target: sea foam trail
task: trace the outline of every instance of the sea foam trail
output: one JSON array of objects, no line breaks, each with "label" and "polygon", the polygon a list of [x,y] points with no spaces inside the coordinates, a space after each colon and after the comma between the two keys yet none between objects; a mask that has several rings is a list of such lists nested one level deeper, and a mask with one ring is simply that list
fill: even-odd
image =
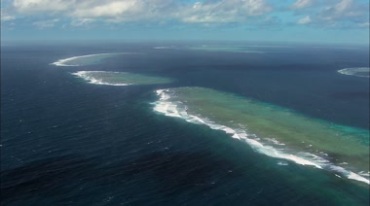
[{"label": "sea foam trail", "polygon": [[55,62],[51,63],[52,65],[59,66],[64,66],[62,67],[70,66],[74,67],[77,66],[81,66],[98,63],[100,61],[104,59],[119,55],[128,54],[135,54],[133,53],[99,53],[95,54],[92,54],[77,56],[67,58],[58,60]]},{"label": "sea foam trail", "polygon": [[[257,139],[255,134],[248,134],[245,130],[235,129],[222,125],[218,124],[207,119],[190,114],[187,111],[186,105],[181,102],[171,101],[171,93],[169,89],[163,89],[159,90],[156,90],[156,93],[159,98],[159,100],[153,103],[154,107],[153,110],[160,113],[170,117],[180,118],[188,122],[196,124],[201,124],[206,125],[212,129],[218,130],[222,130],[233,138],[244,141],[245,142],[258,152],[271,157],[291,161],[301,165],[312,166],[319,169],[324,169],[335,173],[333,174],[338,173],[350,179],[365,183],[370,185],[370,180],[362,176],[351,171],[346,170],[342,167],[335,165],[331,163],[327,160],[314,154],[308,153],[300,153],[296,155],[287,153],[272,146],[263,144]],[[336,176],[340,176],[336,174]]]},{"label": "sea foam trail", "polygon": [[370,77],[370,68],[368,67],[360,67],[356,68],[347,68],[338,70],[337,72],[341,74],[353,76],[360,77],[368,77],[366,78]]}]

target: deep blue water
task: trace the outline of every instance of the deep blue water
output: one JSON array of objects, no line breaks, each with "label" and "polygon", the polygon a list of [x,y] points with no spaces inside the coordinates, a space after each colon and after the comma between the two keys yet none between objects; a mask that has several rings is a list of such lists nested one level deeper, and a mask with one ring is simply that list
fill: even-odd
[{"label": "deep blue water", "polygon": [[[277,165],[278,160],[258,154],[245,144],[230,138],[225,134],[200,125],[189,124],[179,119],[169,118],[153,112],[151,103],[157,99],[153,92],[157,88],[184,86],[201,86],[226,91],[289,108],[308,116],[355,127],[369,129],[369,79],[343,75],[335,71],[350,67],[369,67],[368,48],[356,47],[311,46],[291,45],[287,47],[258,48],[265,53],[246,53],[195,51],[179,49],[165,50],[154,50],[155,44],[129,44],[101,45],[5,46],[1,49],[1,205],[225,205],[367,205],[369,201],[369,186],[361,183],[338,178],[328,172],[291,163],[287,166]],[[79,70],[126,71],[172,77],[176,82],[166,85],[115,87],[86,84],[69,73]],[[138,52],[142,54],[108,60],[100,64],[78,67],[57,67],[49,64],[57,60],[73,56],[105,52],[129,52]]]}]

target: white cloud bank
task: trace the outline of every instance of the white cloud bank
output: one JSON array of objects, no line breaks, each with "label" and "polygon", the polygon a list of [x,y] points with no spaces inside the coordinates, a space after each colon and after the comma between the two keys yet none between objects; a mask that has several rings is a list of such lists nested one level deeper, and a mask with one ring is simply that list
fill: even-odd
[{"label": "white cloud bank", "polygon": [[367,16],[367,20],[369,16],[369,6],[363,5],[360,4],[352,0],[340,0],[339,2],[333,5],[328,6],[321,12],[320,17],[325,20],[330,21],[336,20],[343,19],[355,20]]},{"label": "white cloud bank", "polygon": [[92,0],[88,1],[82,0],[14,0],[12,5],[16,11],[20,13],[32,14],[43,12],[49,12],[49,14],[61,14],[75,19],[101,19],[119,21],[161,20],[165,19],[174,20],[190,23],[204,23],[233,22],[248,19],[248,17],[261,15],[271,11],[271,7],[263,0],[224,0],[210,1],[191,3],[183,3],[173,0]]},{"label": "white cloud bank", "polygon": [[258,16],[266,13],[272,10],[270,6],[266,2],[262,0],[224,0],[220,1],[208,2],[204,3],[198,2],[192,5],[192,7],[186,7],[178,13],[179,19],[185,22],[194,23],[208,23],[221,22],[221,23],[247,20],[249,17]]},{"label": "white cloud bank", "polygon": [[[159,23],[170,22],[182,22],[188,24],[217,24],[234,23],[263,22],[267,19],[278,19],[278,24],[289,23],[293,21],[300,25],[332,26],[351,25],[363,28],[367,25],[369,18],[369,3],[365,1],[345,0],[296,0],[290,3],[273,0],[201,0],[197,1],[169,0],[1,0],[2,4],[11,12],[2,12],[2,21],[10,21],[22,17],[30,17],[34,16],[39,17],[37,21],[53,19],[61,19],[66,18],[70,20],[71,25],[78,26],[94,22],[102,22],[102,21],[119,23],[120,22],[155,22]],[[283,22],[279,20],[279,16],[284,13],[289,15],[293,14],[300,17],[296,20],[290,19],[290,22]],[[280,18],[285,19],[284,14]],[[285,8],[281,7],[285,4]]]},{"label": "white cloud bank", "polygon": [[20,12],[25,12],[29,13],[36,12],[42,12],[49,11],[53,12],[60,11],[64,11],[68,9],[73,6],[76,2],[77,1],[71,0],[14,0],[13,3],[14,8]]},{"label": "white cloud bank", "polygon": [[297,24],[303,25],[308,24],[320,25],[324,25],[332,27],[350,26],[351,25],[354,27],[365,27],[368,21],[369,17],[369,4],[364,1],[346,0],[296,0],[290,7],[295,13],[304,16],[298,20]]}]

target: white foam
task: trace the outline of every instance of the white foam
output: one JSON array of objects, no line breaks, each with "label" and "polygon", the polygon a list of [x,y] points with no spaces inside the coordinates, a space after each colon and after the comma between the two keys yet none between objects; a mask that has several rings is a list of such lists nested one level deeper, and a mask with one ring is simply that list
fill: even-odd
[{"label": "white foam", "polygon": [[[100,58],[102,59],[111,57],[115,55],[126,54],[136,54],[134,53],[98,53],[96,54],[92,54],[77,56],[67,58],[58,60],[55,62],[51,63],[52,65],[59,66],[67,67],[68,66],[72,67],[81,66],[86,65],[84,64],[79,64],[73,63],[74,61],[79,60],[95,58]],[[87,62],[86,64],[88,64]]]},{"label": "white foam", "polygon": [[[323,158],[316,155],[310,153],[306,153],[290,154],[282,150],[280,150],[269,145],[266,145],[259,141],[255,134],[249,134],[244,130],[239,129],[235,129],[222,125],[213,122],[205,118],[190,114],[186,111],[186,107],[184,106],[182,102],[175,102],[171,101],[171,92],[168,88],[155,91],[159,98],[159,100],[153,103],[154,106],[153,110],[167,116],[179,118],[191,123],[207,125],[209,127],[216,130],[221,130],[228,134],[233,138],[244,141],[249,145],[255,150],[263,154],[274,158],[287,160],[301,165],[312,166],[319,169],[324,169],[337,172],[345,176],[350,179],[362,182],[369,184],[369,180],[359,174],[352,172],[347,170],[342,167],[334,165],[327,160]],[[276,145],[284,145],[284,144],[273,139],[269,139],[270,143],[272,141]]]},{"label": "white foam", "polygon": [[100,53],[98,54],[93,54],[77,56],[67,58],[58,60],[58,61],[52,63],[52,65],[59,66],[82,66],[79,64],[71,64],[72,61],[85,58],[89,58],[98,56],[110,54],[108,53]]},{"label": "white foam", "polygon": [[370,177],[370,171],[366,172],[364,171],[360,171],[358,174],[362,176],[365,176]]},{"label": "white foam", "polygon": [[267,140],[275,144],[276,145],[284,146],[285,144],[280,142],[277,140],[273,138],[264,138]]},{"label": "white foam", "polygon": [[73,64],[67,64],[68,62],[78,59],[78,57],[69,57],[71,58],[62,59],[52,63],[50,64],[57,66],[79,66],[81,65]]},{"label": "white foam", "polygon": [[[339,72],[341,74],[353,76],[362,77],[370,77],[370,68],[368,67],[359,67],[357,68],[347,68],[341,69],[336,72]],[[368,73],[366,74],[361,74],[363,73]]]},{"label": "white foam", "polygon": [[96,77],[91,76],[90,74],[97,73],[121,73],[119,72],[114,72],[96,71],[79,71],[71,74],[79,77],[87,81],[88,83],[93,84],[100,85],[117,86],[127,86],[131,84],[121,83],[115,83],[107,82],[102,79],[100,79]]},{"label": "white foam", "polygon": [[330,170],[338,172],[344,175],[349,179],[350,179],[362,182],[369,184],[370,184],[370,180],[360,175],[360,173],[358,174],[351,171],[345,170],[344,168],[334,165],[329,165]]},{"label": "white foam", "polygon": [[340,175],[336,174],[334,175],[337,176],[335,177],[342,178]]},{"label": "white foam", "polygon": [[289,165],[287,162],[279,161],[277,164],[281,166],[285,166]]}]

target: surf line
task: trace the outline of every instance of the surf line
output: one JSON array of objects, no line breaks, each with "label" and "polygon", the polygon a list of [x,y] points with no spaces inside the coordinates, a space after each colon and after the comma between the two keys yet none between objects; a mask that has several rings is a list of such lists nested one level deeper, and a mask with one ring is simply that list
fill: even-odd
[{"label": "surf line", "polygon": [[210,120],[194,115],[188,113],[186,106],[181,105],[181,102],[171,101],[170,89],[160,89],[155,91],[157,96],[160,97],[158,101],[151,103],[154,105],[153,110],[166,116],[178,118],[182,119],[190,123],[206,125],[212,129],[224,131],[227,134],[236,139],[241,140],[245,142],[258,152],[271,157],[279,159],[283,159],[294,162],[294,163],[306,166],[312,166],[319,169],[324,169],[330,171],[339,173],[347,178],[368,184],[370,184],[370,180],[362,176],[351,171],[346,170],[342,167],[335,165],[331,163],[327,160],[314,154],[309,153],[305,153],[305,158],[295,155],[283,152],[271,146],[262,144],[263,143],[259,142],[254,134],[249,134],[243,130],[238,130],[219,124],[215,123]]},{"label": "surf line", "polygon": [[75,56],[63,59],[58,60],[50,64],[55,66],[70,67],[74,67],[87,65],[99,63],[101,61],[107,58],[108,58],[120,55],[133,54],[138,54],[140,53],[128,52],[121,52],[117,53],[100,53],[84,55],[79,56]]}]

